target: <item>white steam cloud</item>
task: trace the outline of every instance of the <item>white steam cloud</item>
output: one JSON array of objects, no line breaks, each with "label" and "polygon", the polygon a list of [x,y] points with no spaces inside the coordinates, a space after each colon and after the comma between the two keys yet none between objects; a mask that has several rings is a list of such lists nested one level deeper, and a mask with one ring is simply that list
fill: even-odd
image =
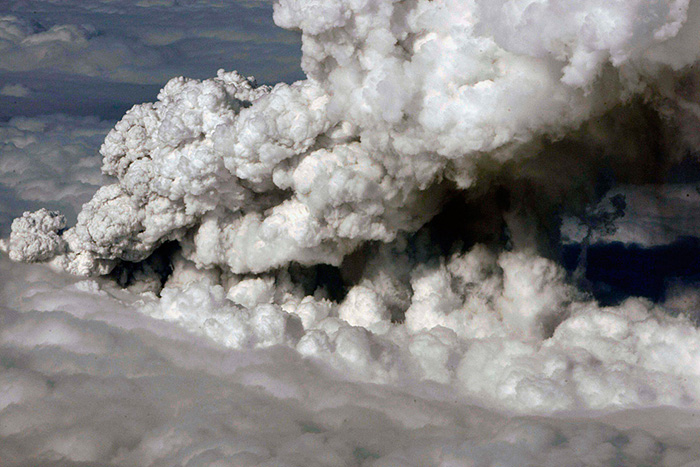
[{"label": "white steam cloud", "polygon": [[[675,432],[661,440],[627,426],[623,415],[605,421],[618,428],[588,421],[568,424],[556,419],[502,419],[490,409],[530,414],[670,406],[691,411],[700,408],[700,331],[696,328],[698,292],[679,284],[665,303],[632,297],[615,306],[599,305],[552,257],[558,239],[589,243],[617,240],[655,245],[698,233],[697,222],[675,227],[676,211],[698,204],[688,185],[666,189],[664,217],[650,225],[648,184],[661,182],[672,164],[700,151],[696,129],[700,128],[700,1],[679,1],[308,0],[278,0],[273,13],[277,25],[302,31],[304,81],[270,87],[231,71],[207,80],[172,78],[154,102],[135,106],[109,133],[101,148],[103,174],[112,177],[82,208],[71,228],[61,214],[44,208],[14,220],[10,236],[0,244],[14,261],[48,262],[54,269],[85,277],[110,274],[126,291],[101,278],[19,292],[10,280],[5,296],[24,295],[21,307],[46,312],[38,317],[10,313],[0,343],[13,350],[8,358],[22,362],[27,347],[59,348],[64,374],[37,360],[13,371],[0,415],[8,421],[9,459],[49,452],[57,459],[118,464],[259,465],[287,460],[291,465],[325,458],[328,465],[460,465],[464,463],[516,465],[682,464],[695,456],[690,444]],[[140,394],[129,407],[116,405],[128,421],[112,432],[95,422],[70,424],[59,413],[43,427],[38,423],[48,396],[64,404],[63,390],[93,395],[92,385],[131,387]],[[265,440],[266,416],[243,410],[225,422],[211,414],[256,404],[248,386],[257,386],[276,400],[269,409],[284,436]],[[597,185],[602,172],[634,187],[606,194]],[[379,440],[349,438],[370,422],[387,434]],[[108,390],[74,416],[92,420],[94,408],[112,399]],[[17,140],[28,140],[32,125],[13,120]],[[210,407],[193,402],[208,391],[223,391]],[[188,386],[186,398],[159,388],[169,384]],[[381,407],[399,386],[405,389],[395,406]],[[134,407],[153,407],[154,417],[140,417]],[[409,408],[403,398],[415,395],[423,409]],[[113,346],[131,355],[123,361],[113,355]],[[188,354],[204,335],[207,347]],[[191,420],[208,420],[204,431]],[[77,295],[95,306],[72,302]]]}]

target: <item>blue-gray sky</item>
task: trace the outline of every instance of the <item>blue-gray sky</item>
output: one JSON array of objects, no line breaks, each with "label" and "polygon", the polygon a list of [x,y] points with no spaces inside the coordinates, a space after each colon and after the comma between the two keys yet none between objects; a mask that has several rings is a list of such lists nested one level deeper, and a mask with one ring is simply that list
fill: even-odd
[{"label": "blue-gray sky", "polygon": [[300,68],[300,34],[276,27],[272,21],[272,3],[267,1],[153,1],[97,0],[37,1],[9,0],[0,5],[0,121],[19,115],[30,116],[61,112],[74,115],[94,115],[104,119],[118,119],[132,104],[153,100],[161,86],[174,75],[201,78],[214,76],[218,68],[235,69],[247,76],[253,75],[262,83],[289,82],[304,78]]}]

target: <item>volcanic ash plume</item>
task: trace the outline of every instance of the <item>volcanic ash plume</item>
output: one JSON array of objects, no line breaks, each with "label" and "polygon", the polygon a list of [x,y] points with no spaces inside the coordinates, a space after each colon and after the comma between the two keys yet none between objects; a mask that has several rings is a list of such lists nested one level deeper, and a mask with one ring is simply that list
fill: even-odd
[{"label": "volcanic ash plume", "polygon": [[615,308],[601,308],[570,284],[563,269],[552,260],[562,214],[581,214],[586,204],[602,199],[597,175],[605,172],[626,183],[654,183],[669,164],[698,149],[700,79],[695,67],[700,53],[700,1],[645,1],[343,0],[281,0],[274,6],[277,25],[302,31],[304,81],[267,87],[232,71],[204,81],[176,77],[163,88],[156,103],[134,106],[108,135],[102,147],[103,172],[117,181],[98,190],[68,230],[61,215],[43,209],[17,219],[3,247],[15,261],[45,261],[81,276],[112,274],[125,285],[162,294],[142,307],[147,314],[174,321],[234,348],[291,345],[304,355],[320,357],[362,379],[390,381],[407,376],[446,382],[456,380],[469,393],[521,408],[601,407],[611,405],[700,403],[700,372],[700,334],[681,318],[670,318],[660,306],[634,298]]}]

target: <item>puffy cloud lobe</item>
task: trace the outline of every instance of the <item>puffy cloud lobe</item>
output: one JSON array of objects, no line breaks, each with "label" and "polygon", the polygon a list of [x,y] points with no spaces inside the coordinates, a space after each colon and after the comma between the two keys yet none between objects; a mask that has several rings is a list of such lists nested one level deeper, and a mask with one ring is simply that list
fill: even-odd
[{"label": "puffy cloud lobe", "polygon": [[[642,73],[647,63],[641,52],[676,35],[687,16],[688,2],[666,2],[650,8],[642,2],[620,6],[599,2],[583,2],[575,6],[555,1],[532,4],[528,2],[414,2],[410,6],[375,1],[371,2],[335,2],[328,18],[352,17],[353,21],[336,20],[316,29],[306,26],[314,20],[313,9],[292,2],[280,2],[275,9],[276,22],[286,27],[299,27],[304,34],[304,69],[312,77],[324,82],[333,97],[332,106],[345,118],[370,128],[377,124],[392,137],[389,143],[401,154],[432,151],[451,157],[461,157],[465,152],[491,150],[507,142],[521,140],[537,132],[574,125],[619,99],[619,92],[630,85],[628,74]],[[606,63],[618,68],[625,66],[622,80],[602,71]],[[697,38],[687,38],[688,43],[677,44],[679,54],[686,44],[697,44]],[[685,57],[686,64],[696,61],[696,57]],[[645,23],[645,28],[635,27],[640,21]]]},{"label": "puffy cloud lobe", "polygon": [[641,1],[620,3],[599,2],[573,3],[561,1],[554,1],[542,3],[522,2],[478,2],[479,7],[488,19],[488,26],[498,44],[506,49],[542,57],[551,56],[566,63],[561,81],[577,86],[584,86],[593,81],[607,62],[619,68],[637,60],[649,50],[667,39],[676,37],[687,20],[690,0],[650,3]]},{"label": "puffy cloud lobe", "polygon": [[[445,384],[486,406],[505,407],[520,412],[631,407],[665,405],[689,408],[698,406],[700,375],[695,370],[700,353],[700,336],[683,311],[680,317],[671,318],[683,297],[680,293],[667,305],[656,305],[641,299],[631,299],[615,307],[601,307],[566,282],[559,265],[531,253],[495,252],[479,245],[467,253],[433,265],[413,263],[395,252],[378,252],[370,261],[369,270],[391,271],[397,264],[407,272],[398,271],[392,279],[368,275],[339,303],[329,301],[322,288],[310,295],[301,285],[305,279],[293,278],[286,269],[264,276],[213,276],[180,257],[174,271],[158,300],[148,299],[141,311],[156,318],[169,321],[238,351],[279,346],[296,349],[300,354],[342,372],[347,379],[392,385],[407,381],[429,381]],[[405,288],[412,291],[404,301],[405,323],[392,323],[392,312]]]},{"label": "puffy cloud lobe", "polygon": [[[102,188],[80,214],[77,226],[65,235],[70,248],[65,268],[82,275],[105,270],[103,265],[115,258],[138,262],[165,240],[180,239],[194,261],[205,266],[226,265],[235,272],[261,271],[293,261],[304,263],[337,262],[361,240],[392,240],[398,228],[415,228],[427,219],[411,210],[411,206],[435,204],[429,198],[440,190],[421,193],[411,184],[387,176],[385,168],[355,143],[335,143],[331,159],[327,149],[310,150],[319,134],[331,125],[324,119],[326,99],[311,82],[292,86],[280,85],[270,92],[266,87],[255,88],[252,82],[235,73],[220,73],[219,78],[202,82],[175,78],[162,90],[157,103],[134,107],[107,137],[102,148],[104,173],[117,177],[120,183]],[[348,139],[348,127],[341,125],[323,137],[331,143]],[[198,225],[191,244],[184,238],[185,229]],[[288,199],[285,189],[296,188],[298,195]],[[80,266],[71,259],[80,254]],[[297,155],[308,152],[308,157],[301,159]],[[246,246],[255,242],[257,251]],[[252,99],[256,105],[244,108]]]},{"label": "puffy cloud lobe", "polygon": [[[78,254],[85,252],[82,258],[96,258],[93,262],[99,263],[99,257],[107,259],[117,257],[137,261],[144,258],[165,239],[174,239],[183,234],[177,230],[191,225],[199,214],[211,209],[219,201],[218,188],[227,193],[232,203],[240,203],[246,194],[229,177],[220,175],[223,169],[221,160],[205,160],[211,149],[199,141],[203,135],[212,132],[218,121],[212,116],[236,96],[236,83],[241,87],[240,97],[249,99],[253,88],[243,77],[233,74],[207,83],[201,87],[182,79],[172,81],[160,94],[162,105],[145,105],[135,107],[107,137],[101,151],[104,156],[103,172],[118,178],[122,183],[103,187],[86,206],[79,216],[78,226],[66,236],[71,249]],[[67,268],[79,274],[85,274],[98,267],[85,262],[76,267],[76,262],[69,258]],[[188,175],[183,178],[178,170]],[[225,186],[230,180],[232,187]]]},{"label": "puffy cloud lobe", "polygon": [[60,231],[66,227],[66,218],[55,211],[49,211],[43,208],[33,213],[27,212],[21,217],[14,220],[12,226],[12,236],[0,246],[9,253],[10,258],[16,261],[34,262],[49,259],[61,253],[65,246],[65,242],[60,236]]}]

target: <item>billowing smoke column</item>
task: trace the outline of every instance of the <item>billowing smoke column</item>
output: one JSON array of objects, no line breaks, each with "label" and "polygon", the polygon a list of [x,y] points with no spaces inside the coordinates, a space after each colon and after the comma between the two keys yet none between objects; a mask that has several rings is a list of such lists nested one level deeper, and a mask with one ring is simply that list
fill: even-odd
[{"label": "billowing smoke column", "polygon": [[[282,27],[302,29],[306,81],[267,89],[235,73],[222,73],[206,82],[174,78],[161,92],[156,103],[137,106],[128,113],[107,138],[102,149],[103,171],[119,181],[101,189],[82,211],[77,226],[49,242],[43,238],[63,226],[40,213],[33,216],[41,227],[32,231],[19,222],[8,248],[13,259],[32,261],[58,255],[64,268],[80,275],[105,274],[118,260],[141,261],[167,240],[180,240],[186,256],[202,267],[222,266],[236,273],[263,272],[295,261],[303,264],[336,263],[362,243],[371,240],[392,241],[400,231],[413,232],[434,215],[448,184],[464,190],[478,184],[483,172],[496,170],[507,161],[531,156],[533,150],[521,146],[542,134],[559,136],[639,93],[653,100],[668,99],[669,72],[694,63],[700,50],[700,27],[688,1],[615,3],[418,1],[312,2],[283,1],[276,5],[275,19]],[[585,165],[585,153],[567,155]]]},{"label": "billowing smoke column", "polygon": [[[634,298],[615,309],[602,309],[568,283],[562,269],[549,259],[560,216],[601,198],[596,175],[609,170],[620,180],[636,183],[653,182],[668,164],[698,147],[700,81],[695,66],[700,55],[700,1],[634,1],[354,0],[281,0],[274,6],[277,25],[302,30],[305,81],[268,88],[232,71],[204,81],[171,79],[153,104],[134,106],[108,135],[102,148],[103,171],[117,181],[100,189],[67,231],[61,215],[41,209],[16,220],[4,248],[15,261],[48,261],[78,276],[115,274],[145,291],[162,265],[152,258],[168,254],[171,272],[160,299],[143,307],[146,312],[179,323],[233,347],[290,345],[376,382],[410,375],[446,383],[456,378],[468,393],[519,407],[560,408],[639,404],[700,404],[700,369],[700,339],[684,319],[668,317],[658,306]],[[462,207],[439,215],[445,205]]]}]

